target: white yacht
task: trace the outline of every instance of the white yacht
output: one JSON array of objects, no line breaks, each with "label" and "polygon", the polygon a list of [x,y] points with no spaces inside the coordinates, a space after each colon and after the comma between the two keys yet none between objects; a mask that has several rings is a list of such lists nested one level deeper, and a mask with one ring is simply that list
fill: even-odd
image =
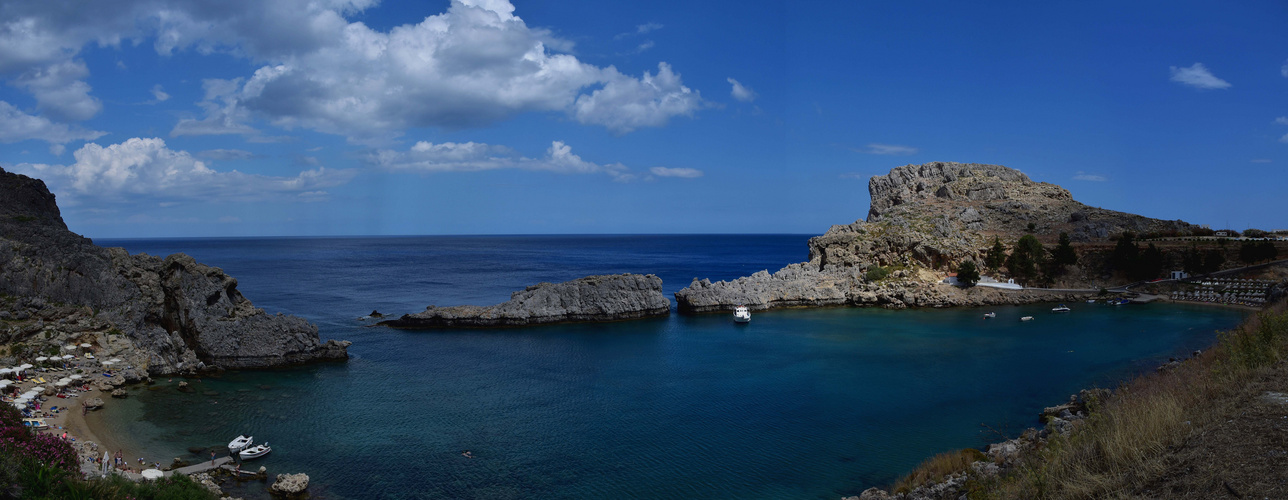
[{"label": "white yacht", "polygon": [[986,319],[996,318],[996,316],[995,312],[988,312],[982,316]]},{"label": "white yacht", "polygon": [[1032,316],[1024,316],[1019,319],[1022,321],[1031,321],[1035,318]]},{"label": "white yacht", "polygon": [[1052,309],[1052,312],[1069,312],[1072,310],[1064,304],[1060,304],[1059,306]]},{"label": "white yacht", "polygon": [[734,314],[734,321],[737,323],[749,323],[751,319],[751,314],[749,310],[746,306],[740,305],[735,308]]}]

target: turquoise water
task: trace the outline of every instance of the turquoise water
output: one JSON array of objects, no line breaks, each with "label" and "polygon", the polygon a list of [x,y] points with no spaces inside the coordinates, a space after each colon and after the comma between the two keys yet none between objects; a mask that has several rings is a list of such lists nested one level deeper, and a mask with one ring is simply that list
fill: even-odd
[{"label": "turquoise water", "polygon": [[[323,337],[354,340],[349,363],[226,374],[190,381],[197,392],[180,393],[164,379],[151,391],[138,388],[103,411],[110,424],[162,461],[188,454],[187,447],[221,445],[244,432],[274,446],[272,455],[254,462],[275,472],[306,472],[313,478],[309,491],[323,498],[837,498],[891,482],[930,455],[953,448],[981,446],[1036,424],[1036,413],[1086,386],[1105,386],[1211,343],[1217,330],[1235,325],[1243,314],[1230,310],[1161,304],[1121,307],[1075,303],[1070,314],[1050,314],[1052,304],[986,309],[904,310],[837,308],[759,312],[750,325],[736,325],[725,315],[680,316],[620,323],[560,325],[525,329],[409,331],[365,327],[355,318],[377,306],[388,311],[464,302],[463,296],[489,297],[564,273],[620,272],[634,262],[665,264],[668,292],[703,274],[697,266],[723,252],[723,273],[746,274],[769,266],[756,258],[791,261],[789,248],[804,248],[802,236],[630,240],[581,242],[522,238],[469,241],[375,239],[325,240],[194,240],[115,242],[139,252],[184,249],[238,277],[244,292],[260,306],[303,314],[320,325]],[[507,254],[527,254],[523,267],[454,265],[440,247],[471,247],[502,262]],[[402,269],[408,280],[377,282]],[[986,310],[997,311],[997,319],[981,319]]]}]

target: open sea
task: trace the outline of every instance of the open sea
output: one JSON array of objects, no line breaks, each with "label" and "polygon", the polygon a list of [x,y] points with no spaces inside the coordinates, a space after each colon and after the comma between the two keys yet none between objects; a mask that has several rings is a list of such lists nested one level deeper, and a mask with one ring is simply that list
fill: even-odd
[{"label": "open sea", "polygon": [[[1216,331],[1237,325],[1245,313],[1219,308],[1159,304],[1116,307],[1076,303],[1071,314],[1050,314],[1051,303],[1012,307],[892,311],[862,308],[800,309],[756,312],[750,325],[736,325],[726,313],[600,324],[572,324],[518,329],[405,331],[372,326],[359,318],[375,310],[388,314],[416,313],[428,305],[495,304],[529,285],[615,272],[659,274],[669,297],[695,278],[729,279],[807,259],[806,235],[633,235],[629,236],[510,236],[100,240],[95,243],[156,255],[184,252],[237,278],[242,294],[267,311],[299,315],[319,325],[321,339],[351,339],[351,361],[263,371],[235,371],[191,381],[195,392],[179,393],[176,379],[131,389],[130,399],[112,401],[102,416],[110,428],[147,451],[149,462],[189,456],[189,447],[221,447],[243,432],[274,447],[270,456],[247,463],[277,473],[306,472],[314,499],[436,498],[489,499],[635,498],[646,499],[834,499],[891,483],[930,455],[956,448],[980,447],[1036,425],[1037,413],[1085,387],[1116,385],[1120,380],[1214,343]],[[263,497],[264,483],[253,482],[233,496]]]}]

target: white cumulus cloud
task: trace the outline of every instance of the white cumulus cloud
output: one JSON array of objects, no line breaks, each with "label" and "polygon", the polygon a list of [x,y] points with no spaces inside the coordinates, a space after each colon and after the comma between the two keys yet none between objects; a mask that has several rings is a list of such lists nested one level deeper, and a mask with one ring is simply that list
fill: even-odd
[{"label": "white cumulus cloud", "polygon": [[163,91],[162,85],[158,84],[151,89],[151,93],[153,96],[155,102],[163,102],[169,99],[170,95]]},{"label": "white cumulus cloud", "polygon": [[[122,0],[115,2],[88,2],[71,9],[59,2],[7,2],[0,5],[0,76],[33,93],[42,112],[58,120],[80,120],[96,114],[102,105],[90,95],[85,65],[76,59],[85,45],[116,46],[150,41],[156,53],[169,56],[189,49],[200,54],[226,53],[245,58],[260,67],[250,75],[224,80],[235,85],[200,102],[205,116],[182,119],[172,132],[173,136],[230,133],[258,137],[250,121],[262,118],[281,128],[301,127],[344,136],[355,142],[384,142],[414,127],[462,128],[486,125],[525,112],[565,112],[581,123],[604,126],[620,134],[641,127],[665,125],[671,117],[690,116],[704,105],[698,93],[684,86],[678,74],[662,63],[656,75],[626,76],[611,66],[601,67],[583,62],[570,53],[573,44],[543,29],[528,26],[507,0],[452,0],[445,11],[426,17],[420,22],[379,30],[350,19],[376,4],[377,0],[229,0],[218,2],[194,2],[179,0]],[[636,33],[645,34],[662,26],[650,24],[637,26]]]},{"label": "white cumulus cloud", "polygon": [[1171,66],[1170,71],[1171,75],[1170,80],[1174,82],[1201,89],[1225,89],[1231,87],[1231,84],[1213,75],[1210,70],[1201,63],[1196,62],[1191,67],[1181,67]]},{"label": "white cumulus cloud", "polygon": [[59,123],[55,123],[44,117],[27,114],[5,101],[0,101],[0,143],[12,143],[29,139],[43,140],[55,145],[59,145],[78,140],[94,140],[106,134],[105,132],[89,130],[76,126]]},{"label": "white cumulus cloud", "polygon": [[1104,176],[1096,174],[1090,174],[1079,170],[1073,178],[1075,180],[1087,181],[1096,182],[1103,182],[1107,180]]},{"label": "white cumulus cloud", "polygon": [[1276,118],[1274,122],[1277,124],[1288,125],[1288,116],[1281,116]]},{"label": "white cumulus cloud", "polygon": [[319,168],[303,171],[293,177],[280,177],[216,170],[184,151],[170,150],[161,138],[132,138],[124,142],[103,147],[97,144],[87,144],[74,152],[75,163],[68,165],[33,164],[25,163],[13,166],[15,171],[43,179],[61,199],[69,199],[74,205],[87,200],[120,201],[218,201],[275,198],[280,194],[306,192],[346,183],[354,175],[354,171]]},{"label": "white cumulus cloud", "polygon": [[732,97],[740,101],[747,102],[752,102],[759,96],[751,89],[743,85],[738,81],[731,77],[727,78],[727,80],[732,86],[731,93]]}]

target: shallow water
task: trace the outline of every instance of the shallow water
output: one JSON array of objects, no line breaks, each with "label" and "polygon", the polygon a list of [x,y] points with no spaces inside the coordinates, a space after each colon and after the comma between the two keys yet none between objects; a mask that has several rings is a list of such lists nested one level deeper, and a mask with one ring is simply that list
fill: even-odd
[{"label": "shallow water", "polygon": [[163,463],[195,446],[220,446],[244,432],[273,445],[273,454],[248,465],[267,465],[271,473],[307,471],[313,495],[328,498],[834,498],[891,482],[934,452],[989,443],[1035,423],[1037,412],[1090,385],[1111,386],[1125,377],[1212,343],[1215,330],[1231,327],[1243,317],[1239,311],[1162,304],[1118,307],[1072,303],[1073,313],[1051,314],[1052,304],[995,308],[997,319],[982,320],[984,309],[906,310],[835,308],[758,312],[750,325],[735,325],[725,314],[500,330],[404,331],[364,327],[356,318],[376,307],[386,312],[410,312],[430,304],[495,303],[528,284],[609,272],[657,272],[671,294],[695,276],[725,279],[805,259],[803,236],[391,238],[123,241],[102,242],[156,254],[183,250],[238,277],[242,291],[259,306],[302,315],[319,324],[323,337],[354,340],[350,362],[265,371],[233,372],[192,382],[195,392],[179,393],[174,379],[110,404],[103,417]]}]

